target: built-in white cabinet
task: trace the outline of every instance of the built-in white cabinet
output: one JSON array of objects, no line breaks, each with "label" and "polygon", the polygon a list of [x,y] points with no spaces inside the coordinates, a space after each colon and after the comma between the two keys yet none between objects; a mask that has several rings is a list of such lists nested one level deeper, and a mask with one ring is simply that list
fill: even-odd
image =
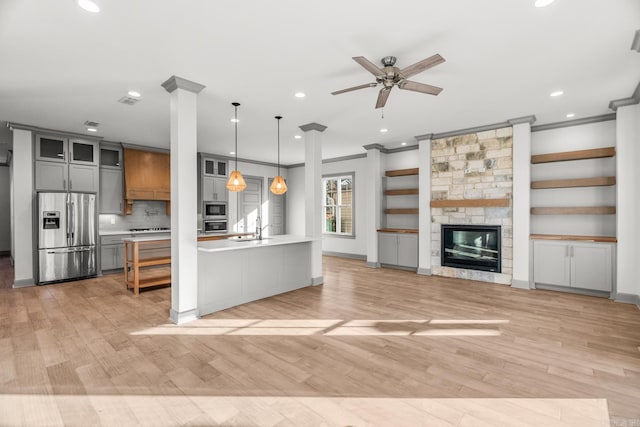
[{"label": "built-in white cabinet", "polygon": [[36,135],[35,187],[36,191],[63,191],[98,192],[99,188],[98,155],[98,146],[97,142],[79,139],[42,135]]},{"label": "built-in white cabinet", "polygon": [[418,264],[418,235],[411,233],[390,233],[378,232],[379,244],[379,262],[384,265],[417,268]]},{"label": "built-in white cabinet", "polygon": [[226,187],[226,178],[215,177],[205,176],[202,179],[202,201],[228,201],[228,191]]},{"label": "built-in white cabinet", "polygon": [[533,277],[535,284],[560,286],[581,289],[608,292],[612,292],[613,274],[613,263],[614,245],[610,243],[571,241],[557,241],[533,240]]}]

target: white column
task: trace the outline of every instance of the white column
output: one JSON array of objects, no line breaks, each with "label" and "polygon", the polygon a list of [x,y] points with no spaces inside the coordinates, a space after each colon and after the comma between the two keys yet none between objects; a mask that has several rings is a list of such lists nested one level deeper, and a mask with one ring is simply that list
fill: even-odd
[{"label": "white column", "polygon": [[417,273],[424,275],[431,275],[432,229],[430,201],[431,201],[431,143],[432,135],[424,135],[425,139],[418,140],[419,148],[419,213],[418,268]]},{"label": "white column", "polygon": [[198,318],[197,241],[197,110],[197,95],[205,86],[177,77],[173,76],[161,85],[171,94],[170,107],[171,185],[171,275],[172,279],[170,320],[178,325]]},{"label": "white column", "polygon": [[640,205],[640,169],[638,165],[640,161],[640,105],[619,106],[616,111],[616,181],[617,203],[616,225],[617,243],[617,291],[616,300],[634,302],[640,306],[640,282],[638,278],[638,266],[640,266],[640,250],[638,244],[640,240],[640,223],[639,219]]},{"label": "white column", "polygon": [[366,266],[374,268],[380,268],[379,258],[378,235],[377,231],[381,226],[382,200],[382,155],[381,150],[383,146],[379,144],[372,144],[364,146],[367,151],[367,159],[366,178],[367,186],[365,190],[367,202],[365,206],[366,212],[366,253],[367,257]]},{"label": "white column", "polygon": [[317,285],[323,283],[322,262],[322,190],[321,177],[322,161],[321,136],[326,127],[316,123],[305,124],[299,127],[305,134],[305,235],[315,239],[311,244],[311,265],[312,285]]},{"label": "white column", "polygon": [[11,179],[12,187],[11,214],[13,221],[12,236],[11,234],[14,262],[14,288],[32,285],[34,284],[34,251],[38,249],[33,247],[33,208],[32,204],[33,196],[33,147],[31,131],[12,127],[13,135],[13,146],[12,169],[13,175]]},{"label": "white column", "polygon": [[513,166],[513,199],[512,203],[513,233],[513,264],[512,287],[527,289],[534,287],[530,280],[530,189],[531,177],[530,171],[531,149],[531,125],[535,120],[534,115],[520,118],[509,120],[513,130],[513,146],[512,150]]}]

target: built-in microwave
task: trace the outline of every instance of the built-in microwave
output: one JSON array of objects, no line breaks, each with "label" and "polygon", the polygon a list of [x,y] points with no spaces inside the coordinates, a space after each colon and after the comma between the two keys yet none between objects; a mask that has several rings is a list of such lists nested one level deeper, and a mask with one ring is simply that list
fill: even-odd
[{"label": "built-in microwave", "polygon": [[225,233],[228,231],[227,224],[227,220],[204,220],[203,223],[203,231],[206,233]]},{"label": "built-in microwave", "polygon": [[223,219],[227,219],[227,202],[221,202],[205,201],[203,209],[203,218],[208,220]]}]

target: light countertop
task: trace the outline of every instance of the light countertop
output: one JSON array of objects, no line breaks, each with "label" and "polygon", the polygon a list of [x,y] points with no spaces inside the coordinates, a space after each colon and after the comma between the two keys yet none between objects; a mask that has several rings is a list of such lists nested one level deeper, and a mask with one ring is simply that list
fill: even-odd
[{"label": "light countertop", "polygon": [[301,243],[310,242],[314,240],[313,238],[303,236],[287,235],[277,235],[279,236],[266,237],[262,240],[246,239],[229,239],[213,241],[198,242],[198,250],[202,252],[206,252],[210,253],[243,249],[247,249]]},{"label": "light countertop", "polygon": [[165,234],[170,237],[170,230],[155,230],[141,231],[119,230],[100,230],[98,234],[101,236],[116,235],[134,235],[157,234]]}]

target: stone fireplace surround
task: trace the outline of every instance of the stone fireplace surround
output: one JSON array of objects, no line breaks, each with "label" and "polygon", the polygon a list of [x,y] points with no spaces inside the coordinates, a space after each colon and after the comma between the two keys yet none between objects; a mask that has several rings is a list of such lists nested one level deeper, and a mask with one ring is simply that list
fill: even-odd
[{"label": "stone fireplace surround", "polygon": [[[511,284],[513,263],[513,212],[512,208],[513,170],[513,159],[512,154],[513,134],[511,126],[498,129],[439,139],[431,140],[431,197],[434,201],[447,200],[454,201],[472,200],[487,199],[508,199],[507,206],[495,207],[431,207],[431,262],[432,274],[441,276],[467,279],[502,284]],[[501,248],[501,273],[454,268],[441,265],[441,224],[473,224],[500,225],[502,229]]]}]

